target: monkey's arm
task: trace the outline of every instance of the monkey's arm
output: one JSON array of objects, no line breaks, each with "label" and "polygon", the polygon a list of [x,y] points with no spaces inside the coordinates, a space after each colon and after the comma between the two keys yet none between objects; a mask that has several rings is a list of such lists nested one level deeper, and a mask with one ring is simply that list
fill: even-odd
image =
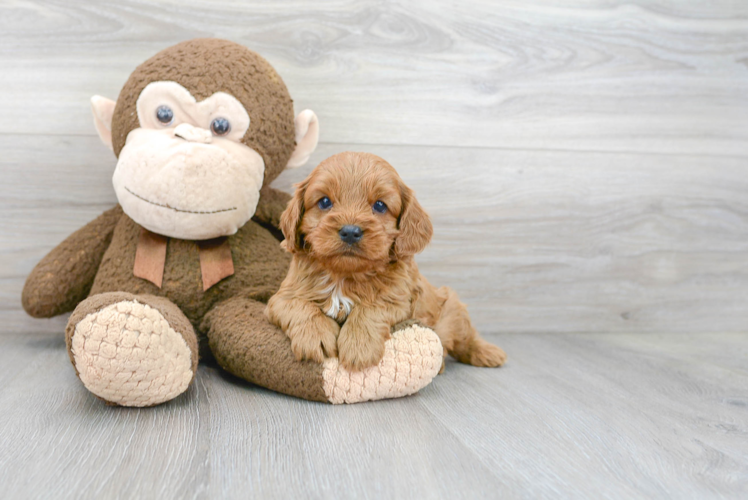
[{"label": "monkey's arm", "polygon": [[261,189],[259,202],[252,220],[266,226],[271,226],[277,230],[279,229],[279,225],[281,213],[285,210],[291,197],[289,194],[266,186]]},{"label": "monkey's arm", "polygon": [[72,234],[45,256],[32,271],[26,281],[22,294],[22,305],[29,315],[40,318],[56,316],[73,310],[77,304],[87,297],[104,254],[110,244],[115,227],[124,213],[118,204]]}]

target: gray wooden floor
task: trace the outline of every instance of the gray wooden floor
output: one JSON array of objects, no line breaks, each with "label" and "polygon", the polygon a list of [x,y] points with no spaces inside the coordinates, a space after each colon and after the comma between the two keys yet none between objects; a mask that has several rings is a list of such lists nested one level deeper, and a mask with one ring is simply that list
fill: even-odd
[{"label": "gray wooden floor", "polygon": [[105,408],[77,382],[59,336],[26,332],[0,337],[0,486],[3,498],[502,498],[746,498],[748,491],[748,349],[743,334],[501,334],[488,337],[504,346],[512,357],[504,369],[490,370],[449,363],[446,372],[416,396],[397,400],[340,407],[302,401],[243,384],[210,367],[201,366],[197,382],[182,398],[151,409]]},{"label": "gray wooden floor", "polygon": [[[191,498],[304,497],[747,498],[748,487],[748,1],[601,0],[555,3],[530,0],[402,1],[75,1],[0,1],[0,338],[0,498]],[[60,240],[115,202],[111,181],[115,158],[96,138],[87,100],[95,93],[115,98],[133,67],[164,47],[200,35],[232,39],[264,54],[284,77],[298,109],[311,108],[320,116],[322,143],[307,167],[283,174],[274,185],[287,190],[321,160],[345,149],[381,154],[400,171],[434,219],[435,239],[418,262],[431,281],[455,287],[485,335],[508,350],[509,363],[498,371],[452,365],[430,386],[412,398],[346,407],[308,403],[254,388],[205,365],[188,394],[166,405],[144,410],[106,408],[81,388],[66,357],[62,336],[65,318],[43,321],[28,319],[19,306],[24,276]]]}]

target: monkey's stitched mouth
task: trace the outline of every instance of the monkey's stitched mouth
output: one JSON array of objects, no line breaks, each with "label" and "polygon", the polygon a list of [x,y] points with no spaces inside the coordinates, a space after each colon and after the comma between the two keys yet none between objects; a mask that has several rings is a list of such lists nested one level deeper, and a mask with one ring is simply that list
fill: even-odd
[{"label": "monkey's stitched mouth", "polygon": [[125,185],[125,189],[131,194],[139,199],[155,206],[170,209],[176,212],[184,213],[197,214],[212,214],[231,211],[238,209],[234,207],[210,211],[200,211],[186,210],[173,207],[168,205],[155,202],[147,199],[141,196],[134,192]]}]

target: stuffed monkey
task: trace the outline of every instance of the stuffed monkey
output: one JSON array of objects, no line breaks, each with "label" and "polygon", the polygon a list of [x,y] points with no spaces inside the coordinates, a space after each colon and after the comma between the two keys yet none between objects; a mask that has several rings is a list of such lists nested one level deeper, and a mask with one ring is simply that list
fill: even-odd
[{"label": "stuffed monkey", "polygon": [[294,359],[287,336],[267,321],[263,309],[285,276],[290,261],[274,235],[289,196],[269,186],[285,167],[303,166],[318,143],[318,121],[312,110],[303,111],[294,119],[292,101],[283,81],[266,60],[241,45],[217,39],[195,39],[167,48],[138,67],[130,76],[116,102],[97,96],[92,99],[95,126],[102,140],[119,159],[112,180],[119,204],[68,237],[37,265],[26,281],[21,302],[31,317],[49,317],[73,311],[65,331],[69,358],[85,388],[108,403],[126,406],[152,406],[172,399],[185,392],[197,373],[198,345],[205,345],[225,370],[268,389],[311,400],[344,403],[401,396],[415,392],[429,383],[442,365],[442,348],[433,330],[407,324],[392,336],[382,363],[363,372],[347,372],[333,358],[321,363]]}]

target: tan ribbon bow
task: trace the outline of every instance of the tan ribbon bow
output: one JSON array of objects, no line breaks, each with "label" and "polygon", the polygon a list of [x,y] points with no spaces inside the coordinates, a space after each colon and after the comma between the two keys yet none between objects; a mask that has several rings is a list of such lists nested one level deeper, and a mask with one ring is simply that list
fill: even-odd
[{"label": "tan ribbon bow", "polygon": [[[135,276],[149,281],[158,287],[162,286],[168,238],[142,228],[137,246],[133,272]],[[211,287],[223,279],[235,273],[228,237],[220,237],[209,240],[197,241],[203,285],[203,291],[207,291]]]}]

